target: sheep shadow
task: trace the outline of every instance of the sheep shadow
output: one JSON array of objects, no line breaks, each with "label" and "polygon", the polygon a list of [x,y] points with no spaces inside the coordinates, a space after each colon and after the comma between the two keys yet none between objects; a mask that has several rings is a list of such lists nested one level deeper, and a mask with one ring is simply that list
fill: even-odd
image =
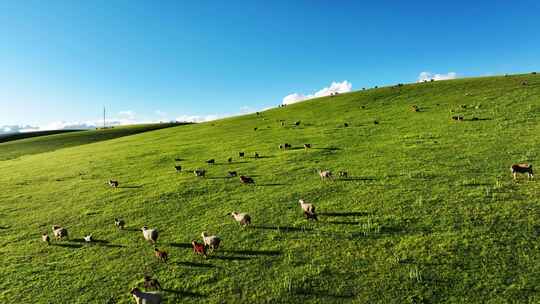
[{"label": "sheep shadow", "polygon": [[170,246],[180,248],[190,249],[192,248],[192,244],[190,243],[169,243]]},{"label": "sheep shadow", "polygon": [[320,150],[335,151],[341,150],[341,148],[335,147],[328,147],[324,148],[312,148],[310,149]]},{"label": "sheep shadow", "polygon": [[110,242],[105,240],[101,240],[93,239],[92,242],[87,242],[83,239],[78,238],[76,239],[71,239],[71,241],[81,243],[89,243],[89,244],[93,243],[98,244],[109,244]]},{"label": "sheep shadow", "polygon": [[213,180],[222,179],[226,179],[230,178],[229,176],[226,176],[222,177],[207,177],[207,179]]},{"label": "sheep shadow", "polygon": [[348,177],[346,178],[338,178],[335,180],[340,181],[373,181],[377,179],[373,177]]},{"label": "sheep shadow", "polygon": [[123,189],[138,189],[144,187],[141,185],[135,185],[129,186],[129,185],[127,186],[119,186],[116,188]]},{"label": "sheep shadow", "polygon": [[297,227],[283,226],[256,226],[255,225],[251,226],[252,229],[269,230],[281,231],[286,232],[296,232],[311,231],[314,229],[310,228],[306,228],[302,227],[301,228]]},{"label": "sheep shadow", "polygon": [[211,264],[200,263],[192,262],[188,262],[182,261],[180,262],[173,263],[171,264],[176,264],[182,266],[190,267],[207,268],[213,268],[217,267]]},{"label": "sheep shadow", "polygon": [[366,212],[321,212],[317,214],[321,216],[332,217],[338,217],[357,216],[365,216],[369,214]]},{"label": "sheep shadow", "polygon": [[163,292],[172,293],[179,296],[186,297],[198,297],[196,298],[206,297],[206,295],[200,293],[182,290],[164,289],[162,289]]},{"label": "sheep shadow", "polygon": [[264,159],[269,158],[273,158],[276,156],[270,156],[264,155],[266,156],[251,157],[248,158],[253,159]]},{"label": "sheep shadow", "polygon": [[233,161],[229,163],[224,163],[224,165],[231,164],[241,164],[250,163],[247,161]]},{"label": "sheep shadow", "polygon": [[133,232],[141,232],[141,229],[139,228],[124,228],[119,230],[123,230]]},{"label": "sheep shadow", "polygon": [[252,259],[251,257],[241,256],[231,256],[215,255],[212,255],[208,256],[208,259],[215,259],[229,261],[237,261],[248,260]]},{"label": "sheep shadow", "polygon": [[77,249],[83,247],[83,245],[81,244],[72,244],[66,243],[62,244],[56,243],[52,243],[49,245],[60,247],[73,249]]},{"label": "sheep shadow", "polygon": [[325,221],[324,223],[330,224],[343,225],[358,225],[361,223],[358,221]]},{"label": "sheep shadow", "polygon": [[256,186],[260,186],[264,187],[271,186],[287,186],[291,184],[274,183],[268,183],[266,184],[256,184]]},{"label": "sheep shadow", "polygon": [[247,255],[264,256],[277,256],[282,255],[282,252],[277,250],[222,250],[222,252],[226,252],[243,255]]},{"label": "sheep shadow", "polygon": [[0,226],[0,230],[5,230],[10,229],[10,226]]}]

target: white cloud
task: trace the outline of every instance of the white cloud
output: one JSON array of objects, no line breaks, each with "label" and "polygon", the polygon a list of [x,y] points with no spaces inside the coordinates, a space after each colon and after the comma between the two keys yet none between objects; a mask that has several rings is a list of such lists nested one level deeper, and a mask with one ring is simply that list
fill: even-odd
[{"label": "white cloud", "polygon": [[456,79],[458,75],[454,72],[450,72],[446,74],[432,74],[434,73],[424,71],[419,74],[417,82],[431,81],[432,78],[434,81],[445,80]]},{"label": "white cloud", "polygon": [[130,120],[134,120],[136,115],[137,114],[133,111],[131,110],[128,110],[124,111],[120,111],[118,114],[121,118]]},{"label": "white cloud", "polygon": [[176,121],[181,122],[195,122],[197,123],[211,121],[227,117],[230,115],[209,114],[211,115],[182,115],[176,118]]},{"label": "white cloud", "polygon": [[295,103],[314,98],[320,97],[329,96],[334,93],[346,93],[352,91],[352,84],[346,80],[342,82],[332,82],[330,86],[322,89],[312,94],[305,95],[298,93],[289,94],[283,98],[282,103],[286,105]]}]

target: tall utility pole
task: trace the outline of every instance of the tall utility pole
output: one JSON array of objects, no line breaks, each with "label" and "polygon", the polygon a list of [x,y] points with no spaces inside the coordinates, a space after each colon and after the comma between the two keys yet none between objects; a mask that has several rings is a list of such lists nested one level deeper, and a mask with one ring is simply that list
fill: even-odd
[{"label": "tall utility pole", "polygon": [[106,127],[106,109],[104,105],[103,110],[103,129],[107,128]]}]

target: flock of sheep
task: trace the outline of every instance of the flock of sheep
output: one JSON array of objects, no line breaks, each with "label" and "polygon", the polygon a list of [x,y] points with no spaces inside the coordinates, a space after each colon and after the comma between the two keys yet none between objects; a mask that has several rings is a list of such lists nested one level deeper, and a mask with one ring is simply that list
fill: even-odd
[{"label": "flock of sheep", "polygon": [[[219,249],[221,238],[216,235],[211,235],[206,232],[201,232],[202,242],[199,242],[195,239],[191,241],[193,253],[205,257],[209,254]],[[138,304],[145,303],[157,304],[161,303],[161,296],[157,293],[142,291],[138,288],[133,288],[130,292]],[[299,203],[304,216],[308,220],[318,220],[315,205],[300,198]],[[533,178],[533,170],[530,164],[521,163],[519,164],[513,164],[510,169],[514,179],[516,179],[518,173],[527,174],[528,178]],[[159,235],[158,230],[144,226],[141,229],[143,238],[155,246]],[[252,220],[249,214],[234,211],[228,214],[243,227],[250,225]],[[68,239],[68,230],[64,227],[54,225],[52,228],[53,237],[57,240]],[[162,289],[157,279],[145,276],[144,281],[145,290],[158,289]],[[154,253],[157,259],[163,262],[167,262],[168,258],[168,253],[159,249],[154,246]],[[319,170],[318,173],[321,179],[332,179],[333,175],[331,171],[327,170]],[[252,184],[256,182],[249,176],[241,175],[239,178],[241,183],[246,184]],[[113,223],[119,230],[124,229],[125,225],[125,220],[116,218]],[[192,172],[198,177],[206,177],[206,170],[202,169],[197,169]],[[279,145],[279,150],[286,150],[292,148],[291,144],[285,143]],[[47,232],[42,234],[42,241],[49,244],[51,240]],[[119,182],[115,180],[111,180],[107,183],[113,188],[119,188]],[[84,237],[84,241],[90,243],[94,241],[91,234]],[[339,171],[338,176],[344,178],[348,177],[347,171]],[[229,177],[237,177],[237,171],[228,171]],[[312,147],[311,143],[302,145],[306,151]],[[205,162],[210,165],[215,164],[215,159],[210,159]],[[181,172],[182,168],[179,164],[174,167],[177,172]],[[244,151],[237,154],[241,158],[245,156]],[[418,106],[412,106],[413,111],[419,111]],[[259,153],[254,153],[254,158],[260,158]],[[232,163],[232,156],[227,162]],[[180,161],[180,159],[175,159],[175,161]],[[295,123],[297,126],[300,122]],[[344,125],[349,126],[346,122]]]}]

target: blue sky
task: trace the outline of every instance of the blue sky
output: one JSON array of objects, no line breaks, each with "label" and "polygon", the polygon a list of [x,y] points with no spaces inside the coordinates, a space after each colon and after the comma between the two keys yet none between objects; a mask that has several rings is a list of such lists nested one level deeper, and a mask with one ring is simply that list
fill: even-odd
[{"label": "blue sky", "polygon": [[312,94],[334,82],[350,81],[353,90],[371,86],[416,81],[421,72],[445,73],[454,72],[460,77],[526,72],[540,69],[540,38],[537,21],[540,5],[537,1],[332,1],[245,1],[109,1],[0,1],[0,125],[25,124],[43,126],[56,122],[87,122],[99,119],[102,106],[106,106],[111,118],[144,121],[182,117],[232,114],[277,105],[290,93]]}]

